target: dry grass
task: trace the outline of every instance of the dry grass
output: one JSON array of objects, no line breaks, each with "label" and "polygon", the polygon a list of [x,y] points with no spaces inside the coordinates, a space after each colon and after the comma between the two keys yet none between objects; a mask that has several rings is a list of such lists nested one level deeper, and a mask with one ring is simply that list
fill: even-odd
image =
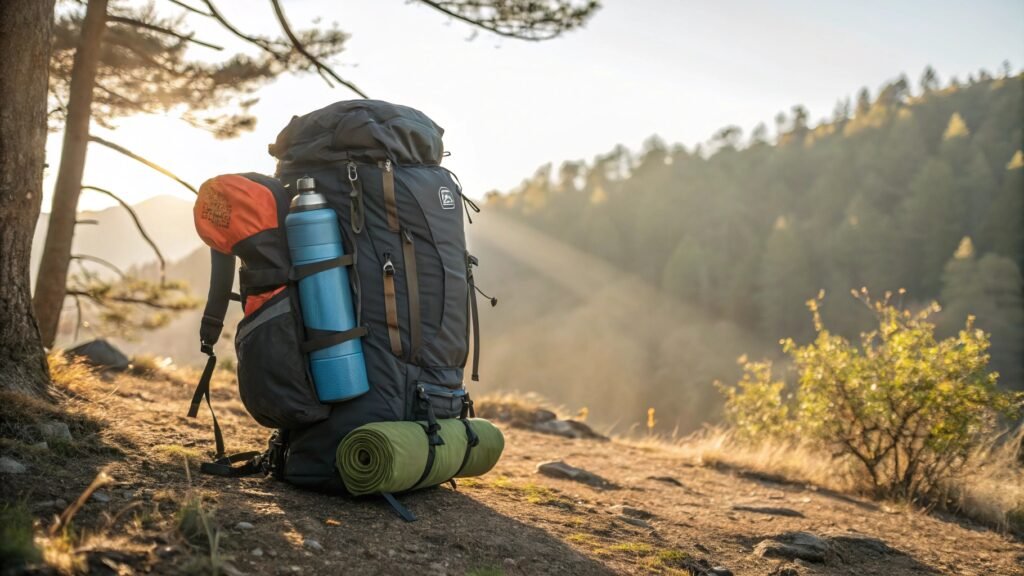
[{"label": "dry grass", "polygon": [[[871,488],[859,478],[859,471],[851,460],[829,456],[806,443],[769,440],[756,444],[744,442],[727,429],[709,428],[690,436],[678,439],[668,439],[656,436],[636,440],[616,439],[642,448],[666,450],[696,464],[734,470],[780,481],[812,485],[845,493],[868,494]],[[929,508],[945,508],[965,517],[999,529],[1024,536],[1024,469],[1017,458],[1024,435],[1023,428],[1013,438],[990,442],[973,453],[964,472],[949,482],[945,489],[946,501],[928,503]]]}]

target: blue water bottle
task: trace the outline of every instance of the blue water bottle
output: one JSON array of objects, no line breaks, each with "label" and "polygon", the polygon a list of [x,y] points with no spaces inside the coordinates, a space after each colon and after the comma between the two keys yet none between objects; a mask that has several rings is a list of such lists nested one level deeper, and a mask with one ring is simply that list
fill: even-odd
[{"label": "blue water bottle", "polygon": [[[341,257],[344,253],[340,235],[339,221],[334,210],[328,206],[323,195],[316,192],[314,178],[304,177],[297,180],[298,193],[293,199],[285,223],[292,263],[295,267]],[[342,266],[334,266],[301,279],[298,283],[299,297],[304,323],[307,328],[337,332],[349,330],[357,326],[347,269]],[[360,337],[310,352],[310,370],[320,401],[326,403],[351,399],[367,392],[369,388]]]}]

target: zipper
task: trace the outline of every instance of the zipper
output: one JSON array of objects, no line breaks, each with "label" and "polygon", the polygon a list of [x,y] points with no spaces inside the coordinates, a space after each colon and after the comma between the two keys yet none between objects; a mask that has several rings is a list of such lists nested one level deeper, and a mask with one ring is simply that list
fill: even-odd
[{"label": "zipper", "polygon": [[422,342],[421,309],[415,249],[412,236],[407,228],[401,227],[400,232],[403,245],[403,252],[404,270],[406,276],[410,334],[410,361],[414,358]]}]

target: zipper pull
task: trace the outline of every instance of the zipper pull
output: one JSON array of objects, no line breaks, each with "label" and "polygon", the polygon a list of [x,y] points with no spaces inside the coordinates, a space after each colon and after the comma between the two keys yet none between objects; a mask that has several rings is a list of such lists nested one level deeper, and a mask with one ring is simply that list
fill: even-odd
[{"label": "zipper pull", "polygon": [[390,252],[385,252],[383,256],[385,261],[382,268],[383,272],[386,276],[393,276],[395,272],[395,267],[392,261]]}]

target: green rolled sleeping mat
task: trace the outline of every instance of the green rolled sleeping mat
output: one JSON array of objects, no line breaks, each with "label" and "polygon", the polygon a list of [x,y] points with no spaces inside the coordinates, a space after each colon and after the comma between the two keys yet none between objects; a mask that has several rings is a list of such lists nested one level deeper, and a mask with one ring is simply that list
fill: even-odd
[{"label": "green rolled sleeping mat", "polygon": [[336,465],[347,490],[354,495],[378,493],[396,493],[438,485],[454,477],[468,477],[483,475],[495,466],[504,448],[504,438],[500,430],[487,420],[473,418],[466,420],[479,439],[479,443],[467,452],[467,431],[462,419],[438,419],[443,445],[435,446],[435,456],[429,474],[419,482],[427,465],[429,448],[425,425],[417,422],[382,422],[366,424],[350,432],[337,447]]}]

